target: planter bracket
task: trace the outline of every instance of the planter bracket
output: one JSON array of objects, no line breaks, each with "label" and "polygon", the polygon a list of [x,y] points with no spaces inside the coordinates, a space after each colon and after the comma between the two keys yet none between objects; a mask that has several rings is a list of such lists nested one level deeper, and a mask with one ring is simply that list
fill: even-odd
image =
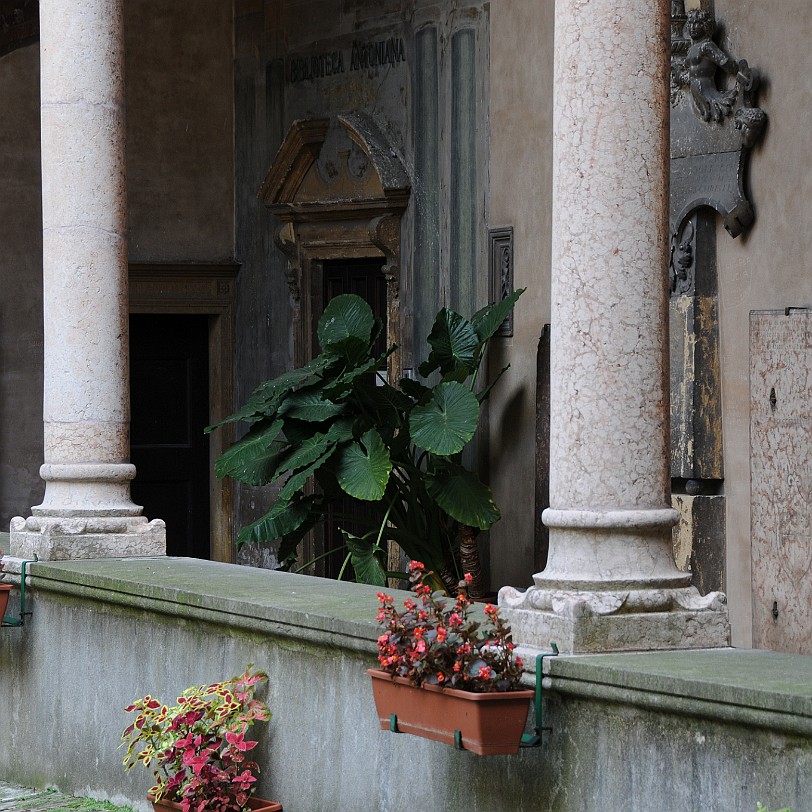
[{"label": "planter bracket", "polygon": [[38,559],[35,554],[35,559],[21,561],[20,578],[20,612],[18,617],[7,615],[2,618],[2,627],[20,627],[24,625],[25,617],[32,614],[30,611],[26,613],[26,566],[31,563],[36,563]]},{"label": "planter bracket", "polygon": [[534,703],[535,707],[535,725],[533,734],[523,734],[520,744],[522,748],[540,747],[542,743],[542,732],[553,730],[549,727],[543,727],[542,694],[543,672],[543,658],[558,656],[559,652],[556,642],[550,642],[551,652],[542,652],[536,656],[535,678],[536,682]]}]

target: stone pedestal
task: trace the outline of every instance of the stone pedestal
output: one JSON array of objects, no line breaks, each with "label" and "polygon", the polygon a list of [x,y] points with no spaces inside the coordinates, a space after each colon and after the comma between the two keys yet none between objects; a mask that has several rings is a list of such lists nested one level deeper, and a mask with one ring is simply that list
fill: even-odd
[{"label": "stone pedestal", "polygon": [[717,592],[703,598],[690,584],[690,575],[677,569],[672,555],[671,530],[679,515],[670,507],[667,294],[670,4],[664,0],[594,0],[589,3],[563,0],[556,2],[552,286],[550,506],[541,517],[550,530],[549,564],[526,593],[503,587],[499,597],[519,643],[544,649],[552,639],[564,653],[727,645],[728,629],[724,596]]},{"label": "stone pedestal", "polygon": [[129,484],[136,472],[129,462],[129,375],[124,90],[123,65],[123,0],[50,0],[40,5],[44,324],[44,434],[45,462],[40,472],[47,485],[44,500],[26,521],[18,516],[11,523],[11,555],[47,559],[160,554],[165,553],[165,524],[160,520],[148,522],[131,500]]}]

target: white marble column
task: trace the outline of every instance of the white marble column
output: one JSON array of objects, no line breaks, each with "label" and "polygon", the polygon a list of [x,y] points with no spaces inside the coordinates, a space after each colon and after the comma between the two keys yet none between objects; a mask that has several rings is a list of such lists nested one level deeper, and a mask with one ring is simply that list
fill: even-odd
[{"label": "white marble column", "polygon": [[548,565],[524,594],[506,586],[499,594],[520,643],[543,648],[552,640],[569,652],[726,645],[729,632],[723,594],[701,597],[690,584],[690,576],[677,569],[672,556],[671,530],[679,515],[670,507],[667,282],[670,3],[666,0],[556,0],[555,61],[552,288],[550,508],[542,516],[551,533]]},{"label": "white marble column", "polygon": [[136,469],[129,462],[128,314],[123,39],[123,0],[40,0],[40,14],[44,304],[45,342],[44,369],[44,463],[40,472],[47,485],[44,500],[26,521],[18,516],[11,523],[11,555],[55,559],[164,554],[165,530],[163,520],[147,521],[130,498],[130,484]]}]

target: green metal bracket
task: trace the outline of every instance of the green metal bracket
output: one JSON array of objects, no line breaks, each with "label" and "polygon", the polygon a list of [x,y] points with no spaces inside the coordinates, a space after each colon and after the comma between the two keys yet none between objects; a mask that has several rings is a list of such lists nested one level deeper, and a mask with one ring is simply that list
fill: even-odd
[{"label": "green metal bracket", "polygon": [[550,642],[551,651],[541,653],[536,656],[536,668],[535,675],[536,679],[535,692],[535,725],[533,734],[523,734],[520,744],[521,747],[539,747],[542,743],[542,732],[552,728],[544,728],[542,724],[542,693],[543,671],[543,662],[544,658],[557,656],[559,652],[556,642]]},{"label": "green metal bracket", "polygon": [[20,612],[19,617],[9,616],[3,616],[1,625],[4,627],[20,627],[24,625],[26,615],[30,615],[32,612],[26,612],[26,568],[29,563],[36,563],[38,559],[35,554],[35,558],[31,560],[22,560],[21,565],[20,598]]}]

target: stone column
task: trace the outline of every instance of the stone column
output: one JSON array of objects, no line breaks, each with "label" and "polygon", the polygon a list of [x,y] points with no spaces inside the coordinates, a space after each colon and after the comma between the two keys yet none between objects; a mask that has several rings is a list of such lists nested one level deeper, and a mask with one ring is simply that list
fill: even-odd
[{"label": "stone column", "polygon": [[44,464],[39,472],[46,483],[45,499],[26,521],[18,516],[11,522],[11,548],[13,556],[53,559],[165,554],[165,528],[162,520],[147,521],[130,499],[130,484],[136,469],[129,462],[129,387],[124,85],[123,66],[123,0],[40,0],[40,20],[44,299],[45,329],[44,388]]},{"label": "stone column", "polygon": [[499,596],[521,644],[542,648],[554,640],[562,651],[575,652],[727,645],[728,627],[723,594],[701,597],[690,584],[690,575],[677,570],[671,551],[671,530],[679,515],[670,507],[667,282],[670,3],[666,0],[556,0],[552,284],[550,507],[541,516],[551,532],[548,565],[524,594],[505,586]]}]

